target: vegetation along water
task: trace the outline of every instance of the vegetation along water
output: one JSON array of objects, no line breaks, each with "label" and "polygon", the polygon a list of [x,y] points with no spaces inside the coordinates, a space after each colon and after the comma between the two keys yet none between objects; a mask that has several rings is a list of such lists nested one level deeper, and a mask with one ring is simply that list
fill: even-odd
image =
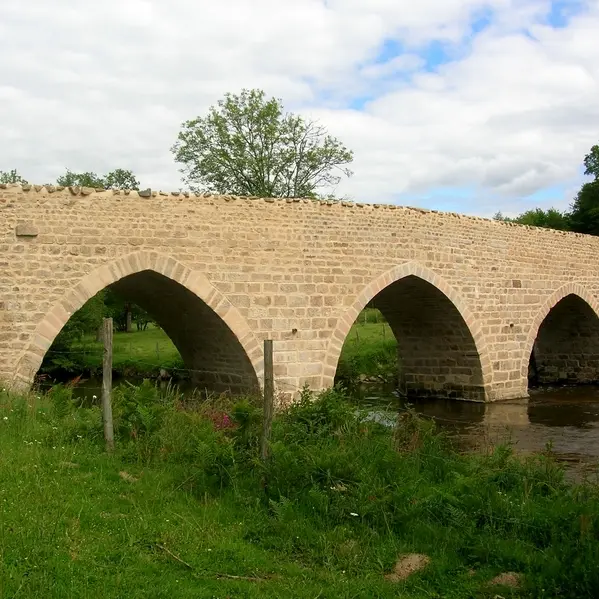
[{"label": "vegetation along water", "polygon": [[[100,407],[81,405],[69,387],[56,386],[46,395],[15,396],[0,390],[0,597],[445,597],[595,597],[599,591],[599,488],[593,484],[566,482],[563,471],[548,453],[518,458],[507,445],[476,453],[460,453],[432,422],[404,409],[391,427],[374,419],[371,411],[359,409],[336,389],[314,396],[306,392],[297,405],[276,414],[269,461],[258,461],[258,437],[261,425],[260,401],[254,398],[190,397],[148,382],[118,387],[113,395],[117,449],[111,456],[104,451]],[[408,554],[427,556],[426,567],[404,579],[392,573],[399,557]],[[516,587],[501,587],[490,583],[501,574]]]}]

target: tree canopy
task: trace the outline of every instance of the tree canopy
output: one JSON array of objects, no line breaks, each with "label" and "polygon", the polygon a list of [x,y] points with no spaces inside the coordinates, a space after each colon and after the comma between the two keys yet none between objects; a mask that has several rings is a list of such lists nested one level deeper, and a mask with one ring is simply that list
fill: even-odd
[{"label": "tree canopy", "polygon": [[599,180],[599,145],[594,145],[584,159],[585,175],[589,175],[593,176],[595,180]]},{"label": "tree canopy", "polygon": [[593,235],[599,235],[599,179],[583,184],[571,207],[571,211],[569,215],[571,230],[581,233]]},{"label": "tree canopy", "polygon": [[494,217],[495,220],[501,220],[505,222],[512,222],[525,225],[549,228],[560,230],[570,230],[570,222],[568,214],[552,207],[545,211],[539,208],[528,210],[516,217],[512,218],[504,216],[500,211]]},{"label": "tree canopy", "polygon": [[66,186],[74,186],[89,187],[107,189],[130,189],[135,190],[139,189],[139,183],[131,170],[117,169],[103,176],[98,175],[92,172],[75,173],[67,169],[65,174],[61,175],[57,180],[57,185]]},{"label": "tree canopy", "polygon": [[353,154],[337,139],[327,134],[323,126],[291,113],[285,113],[281,101],[275,98],[266,99],[264,92],[256,89],[244,90],[239,95],[229,94],[208,110],[208,115],[184,122],[176,142],[171,149],[188,185],[194,192],[203,188],[217,193],[269,197],[315,197],[319,189],[336,187],[344,175],[348,177],[353,174],[347,167],[353,160]]}]

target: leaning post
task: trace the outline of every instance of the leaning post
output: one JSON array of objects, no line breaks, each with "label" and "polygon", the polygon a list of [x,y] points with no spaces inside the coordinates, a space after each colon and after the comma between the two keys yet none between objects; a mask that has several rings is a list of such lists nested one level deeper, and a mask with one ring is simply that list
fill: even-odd
[{"label": "leaning post", "polygon": [[103,357],[102,405],[102,411],[104,431],[104,435],[107,451],[112,452],[114,448],[114,437],[111,398],[112,384],[113,341],[113,318],[104,318],[103,323],[103,342],[104,346]]}]

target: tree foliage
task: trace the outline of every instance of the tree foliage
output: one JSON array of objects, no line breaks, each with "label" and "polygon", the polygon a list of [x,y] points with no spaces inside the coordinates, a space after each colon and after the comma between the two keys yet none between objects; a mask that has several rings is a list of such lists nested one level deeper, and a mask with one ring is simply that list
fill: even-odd
[{"label": "tree foliage", "polygon": [[14,184],[26,184],[29,182],[20,175],[16,169],[13,169],[9,171],[0,171],[0,183],[5,184],[13,183]]},{"label": "tree foliage", "polygon": [[593,235],[599,235],[599,179],[591,182],[585,183],[581,188],[571,207],[570,219],[572,231]]},{"label": "tree foliage", "polygon": [[65,174],[57,178],[56,185],[67,187],[72,186],[76,186],[98,188],[104,188],[104,180],[95,173],[91,172],[75,173],[67,169]]},{"label": "tree foliage", "polygon": [[268,197],[314,197],[319,189],[335,187],[344,176],[351,176],[352,172],[346,167],[353,161],[353,154],[337,139],[327,134],[325,127],[291,113],[285,113],[281,101],[274,98],[266,99],[263,90],[243,90],[240,95],[228,94],[208,111],[207,116],[196,118],[183,123],[178,139],[171,149],[190,188],[196,191],[203,188],[219,193]]},{"label": "tree foliage", "polygon": [[570,222],[569,215],[552,207],[545,211],[539,208],[528,210],[518,216],[513,218],[507,217],[498,212],[494,217],[495,220],[498,220],[532,226],[548,228],[559,230],[570,230]]},{"label": "tree foliage", "polygon": [[104,187],[110,189],[123,189],[138,190],[140,185],[135,176],[131,170],[117,169],[110,172],[104,177]]},{"label": "tree foliage", "polygon": [[599,180],[599,145],[594,145],[584,159],[585,175],[593,176],[596,181]]},{"label": "tree foliage", "polygon": [[135,190],[139,189],[139,183],[131,170],[116,169],[103,176],[101,176],[93,172],[75,173],[67,169],[65,174],[61,176],[57,179],[57,185],[68,187],[69,186],[76,186],[109,189],[130,189]]}]

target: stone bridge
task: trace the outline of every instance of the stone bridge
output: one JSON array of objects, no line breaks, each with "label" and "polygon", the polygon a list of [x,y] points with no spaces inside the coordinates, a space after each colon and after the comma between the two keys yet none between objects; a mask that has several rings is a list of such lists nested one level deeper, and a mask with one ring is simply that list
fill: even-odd
[{"label": "stone bridge", "polygon": [[306,384],[317,390],[333,384],[341,349],[354,320],[367,304],[379,306],[397,338],[402,384],[410,394],[494,401],[527,396],[531,354],[542,382],[590,382],[599,379],[599,238],[533,228],[460,215],[405,207],[296,199],[248,198],[179,192],[126,192],[44,186],[0,185],[0,379],[17,389],[30,386],[51,343],[72,314],[108,285],[152,314],[177,346],[185,363],[200,384],[253,388],[262,381],[264,338],[273,338],[276,387],[291,394]]}]

